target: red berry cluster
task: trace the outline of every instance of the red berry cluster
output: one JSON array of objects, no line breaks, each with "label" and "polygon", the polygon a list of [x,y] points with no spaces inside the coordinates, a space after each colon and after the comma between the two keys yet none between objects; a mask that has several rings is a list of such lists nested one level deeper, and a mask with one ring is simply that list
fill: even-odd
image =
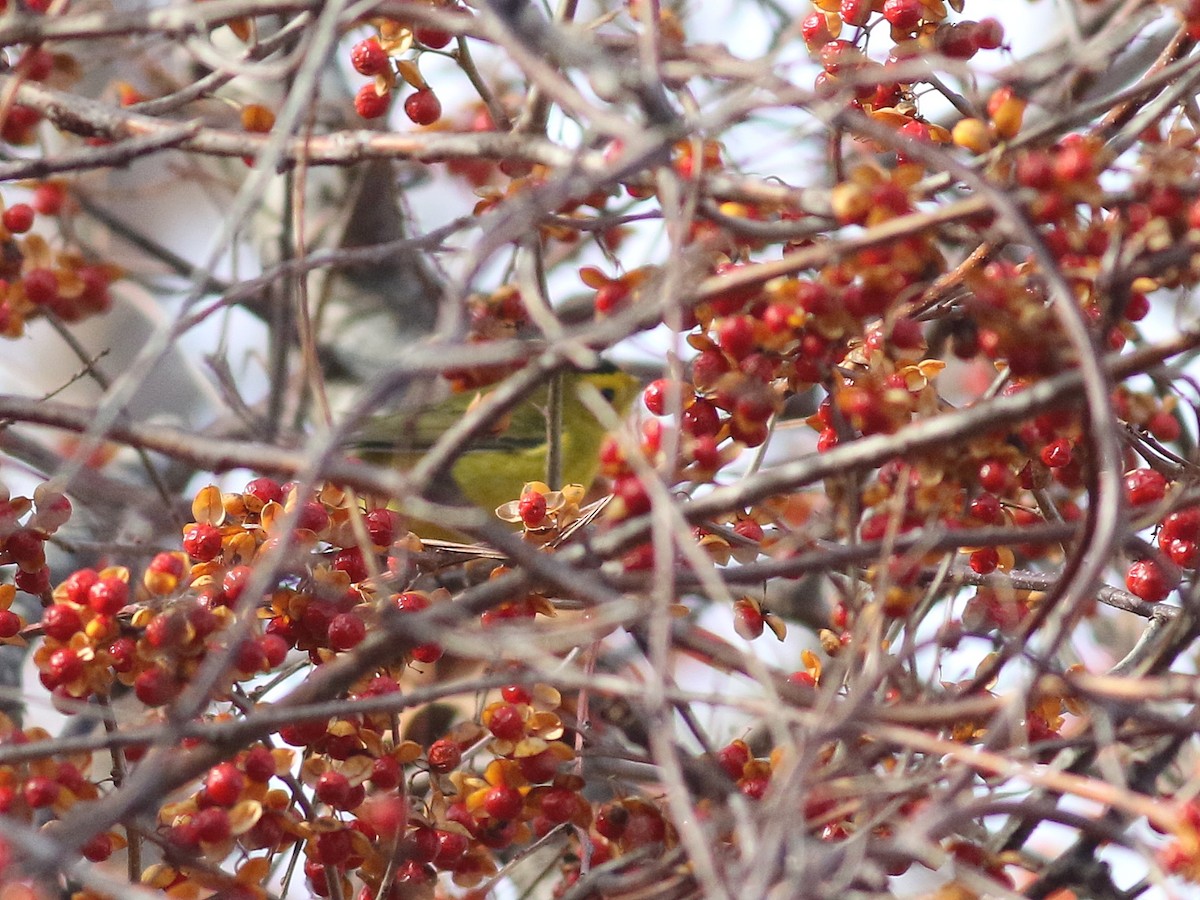
[{"label": "red berry cluster", "polygon": [[[73,56],[66,54],[56,54],[38,44],[29,44],[21,51],[11,69],[17,77],[34,82],[45,82],[54,76],[67,77],[76,69],[78,62]],[[37,140],[37,127],[43,118],[42,113],[33,107],[17,103],[13,103],[6,108],[6,113],[0,127],[0,139],[15,146],[29,146]],[[29,12],[40,15],[46,12],[50,4],[45,0],[25,1],[23,5]]]},{"label": "red berry cluster", "polygon": [[1164,827],[1164,823],[1150,821],[1151,827],[1160,832],[1170,834],[1171,840],[1158,851],[1158,861],[1165,871],[1172,875],[1179,876],[1193,882],[1200,882],[1200,803],[1194,798],[1185,802],[1176,802],[1170,827]]},{"label": "red berry cluster", "polygon": [[108,311],[113,303],[108,287],[121,273],[115,266],[87,261],[74,252],[53,249],[44,236],[32,230],[39,216],[57,216],[64,206],[64,187],[59,182],[44,182],[35,188],[30,201],[11,204],[0,213],[0,302],[0,335],[10,338],[23,336],[28,321],[42,315],[53,314],[65,322],[71,323]]},{"label": "red berry cluster", "polygon": [[1126,472],[1124,478],[1127,503],[1135,515],[1151,512],[1161,516],[1157,525],[1157,542],[1159,553],[1135,560],[1128,568],[1125,583],[1129,592],[1147,602],[1161,602],[1177,587],[1183,573],[1200,567],[1200,507],[1186,506],[1162,514],[1171,485],[1165,475],[1155,469],[1137,468]]},{"label": "red berry cluster", "polygon": [[[71,501],[50,483],[41,483],[35,489],[33,497],[11,496],[5,486],[0,483],[0,566],[15,565],[16,571],[13,579],[16,589],[42,597],[48,597],[50,588],[50,572],[46,563],[45,544],[69,519],[72,513]],[[0,640],[12,639],[24,625],[8,607],[12,598],[9,592],[0,612]]]},{"label": "red berry cluster", "polygon": [[[257,744],[212,767],[189,796],[165,804],[157,814],[162,836],[177,852],[214,863],[240,852],[239,878],[264,877],[270,860],[292,845],[302,845],[307,885],[316,896],[350,895],[354,873],[370,896],[432,884],[445,871],[460,885],[473,886],[498,871],[495,854],[511,845],[528,843],[565,824],[587,830],[595,817],[581,778],[565,770],[575,756],[559,714],[561,695],[549,686],[512,684],[483,709],[479,722],[465,722],[427,747],[395,739],[393,713],[348,713],[333,719],[301,720],[278,729],[278,740],[305,753],[299,776],[308,800],[295,803],[294,751]],[[180,551],[158,553],[135,581],[124,567],[77,570],[56,588],[39,624],[43,639],[34,656],[43,684],[58,697],[77,699],[110,695],[116,682],[131,686],[140,703],[151,709],[171,703],[210,653],[229,653],[234,682],[278,670],[291,647],[307,651],[313,665],[355,650],[379,615],[414,615],[445,599],[446,591],[407,590],[391,596],[390,610],[377,607],[375,585],[389,566],[388,549],[406,544],[395,514],[381,507],[362,509],[334,486],[303,494],[294,486],[259,477],[237,494],[204,487],[193,500],[193,522],[184,529]],[[0,785],[0,805],[28,816],[37,808],[62,813],[78,801],[99,797],[97,785],[66,764],[45,762],[10,772],[10,797]],[[653,803],[629,800],[597,822],[592,836],[596,861],[665,839],[670,829]],[[400,696],[405,659],[360,677],[347,691],[348,703]],[[149,869],[142,882],[168,888],[196,877],[194,866],[178,862]],[[255,571],[280,553],[282,577],[248,595]],[[267,623],[232,645],[224,638],[239,615]],[[103,859],[122,843],[107,832],[88,844],[89,858]],[[437,643],[415,645],[406,658],[426,665],[443,653]],[[467,752],[484,739],[492,760],[477,770],[469,766]],[[35,501],[42,519],[61,508],[48,493]],[[353,539],[361,524],[371,544],[363,548]],[[417,791],[412,778],[422,772],[425,788]],[[130,748],[126,759],[135,763],[141,754]]]},{"label": "red berry cluster", "polygon": [[[442,109],[440,100],[422,76],[417,64],[421,52],[442,50],[454,39],[451,33],[432,27],[409,24],[395,20],[384,19],[376,21],[377,33],[354,44],[350,51],[350,63],[357,72],[374,80],[360,88],[354,99],[355,110],[364,120],[383,117],[389,111],[394,90],[402,82],[410,85],[416,90],[406,97],[403,106],[406,115],[413,123],[423,126],[433,125],[441,119]],[[411,50],[416,52],[411,56],[404,56]]]},{"label": "red berry cluster", "polygon": [[[90,765],[90,753],[76,755],[71,761],[44,757],[25,762],[0,766],[0,814],[28,825],[47,816],[59,814],[77,804],[95,800],[100,796],[97,787],[84,773]],[[0,746],[16,747],[50,739],[50,734],[45,729],[34,727],[21,730],[6,716],[0,715]],[[101,861],[125,844],[117,833],[104,832],[91,840],[83,849],[84,855],[92,861]]]}]

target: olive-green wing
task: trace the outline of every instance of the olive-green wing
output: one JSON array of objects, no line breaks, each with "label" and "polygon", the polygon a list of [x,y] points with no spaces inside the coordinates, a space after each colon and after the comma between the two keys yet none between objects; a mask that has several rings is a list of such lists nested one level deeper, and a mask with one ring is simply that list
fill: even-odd
[{"label": "olive-green wing", "polygon": [[[475,400],[476,394],[465,393],[452,395],[432,407],[412,412],[395,413],[372,417],[352,437],[349,443],[352,448],[365,455],[389,453],[419,453],[431,448],[438,438],[464,417]],[[498,431],[479,434],[469,445],[471,450],[507,452],[518,452],[547,443],[547,427],[544,405],[546,392],[542,391],[512,410],[500,423]]]}]

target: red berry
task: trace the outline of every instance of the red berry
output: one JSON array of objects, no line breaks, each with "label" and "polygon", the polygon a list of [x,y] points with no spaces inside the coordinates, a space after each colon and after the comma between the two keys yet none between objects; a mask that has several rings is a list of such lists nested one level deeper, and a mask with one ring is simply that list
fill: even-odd
[{"label": "red berry", "polygon": [[401,766],[393,756],[380,756],[373,761],[371,773],[369,780],[372,786],[379,790],[391,790],[399,784],[402,774]]},{"label": "red berry", "polygon": [[255,782],[264,783],[274,776],[276,771],[276,764],[274,756],[268,748],[261,746],[251,748],[247,751],[242,761],[242,766],[247,778]]},{"label": "red berry", "polygon": [[40,596],[50,592],[50,573],[48,568],[43,566],[42,568],[32,571],[19,570],[14,577],[14,581],[16,588],[31,595]]},{"label": "red berry", "polygon": [[579,806],[579,796],[573,791],[566,788],[557,787],[552,788],[541,795],[539,807],[542,815],[555,824],[560,824],[571,820]]},{"label": "red berry", "polygon": [[738,786],[741,793],[750,798],[756,800],[760,799],[764,796],[769,785],[769,778],[765,775],[760,775],[740,782]]},{"label": "red berry", "polygon": [[630,287],[619,281],[612,281],[603,285],[597,290],[594,300],[596,312],[601,315],[608,315],[622,307],[631,294]]},{"label": "red berry", "polygon": [[755,542],[761,542],[764,536],[764,532],[762,526],[754,520],[749,518],[741,518],[734,524],[733,531],[742,537]]},{"label": "red berry", "polygon": [[993,547],[985,547],[972,552],[969,557],[969,567],[978,574],[989,574],[997,568],[999,561],[999,552]]},{"label": "red berry", "polygon": [[504,740],[515,741],[524,735],[525,729],[524,719],[520,711],[514,706],[508,703],[497,706],[492,710],[488,723],[489,730],[499,739]]},{"label": "red berry", "polygon": [[1130,593],[1148,602],[1160,602],[1166,598],[1175,585],[1175,580],[1169,576],[1162,565],[1154,560],[1147,559],[1134,562],[1129,568],[1126,577],[1126,586]]},{"label": "red berry", "polygon": [[194,820],[188,820],[170,827],[167,837],[171,844],[183,849],[193,850],[199,848],[200,837]]},{"label": "red berry", "polygon": [[670,411],[672,394],[678,391],[679,387],[678,383],[671,379],[662,378],[651,382],[645,389],[643,393],[643,401],[648,411],[657,416],[667,415]]},{"label": "red berry", "polygon": [[35,211],[29,204],[19,203],[11,206],[4,210],[0,220],[8,231],[15,234],[25,233],[32,227],[35,216]]},{"label": "red berry", "polygon": [[1146,426],[1150,433],[1158,440],[1164,442],[1171,442],[1176,440],[1180,437],[1182,430],[1178,419],[1170,413],[1164,410],[1157,410],[1147,422]]},{"label": "red berry", "polygon": [[83,846],[80,851],[85,858],[92,862],[101,862],[108,859],[113,851],[113,844],[112,837],[107,833],[101,833],[92,836]]},{"label": "red berry", "polygon": [[330,770],[323,773],[319,776],[314,789],[317,799],[328,806],[338,809],[346,809],[345,803],[351,796],[352,792],[349,780],[344,774]]},{"label": "red berry", "polygon": [[354,105],[356,113],[364,119],[374,119],[385,115],[390,107],[391,92],[379,94],[373,82],[362,86],[355,96]]},{"label": "red berry", "polygon": [[979,485],[985,490],[993,494],[1000,494],[1012,483],[1012,474],[1008,466],[999,460],[989,459],[981,463],[978,470]]},{"label": "red berry", "polygon": [[350,52],[350,60],[354,69],[361,74],[367,76],[375,76],[384,73],[389,67],[389,58],[385,50],[376,38],[372,37],[358,42],[352,48]]},{"label": "red berry", "polygon": [[968,512],[974,518],[986,524],[1002,524],[1004,520],[1003,509],[1000,502],[994,494],[984,493],[973,499],[968,506]]},{"label": "red berry", "polygon": [[520,685],[507,685],[501,688],[501,694],[504,700],[513,704],[528,704],[532,702],[532,695],[527,687]]},{"label": "red berry", "polygon": [[142,672],[136,678],[134,684],[135,694],[140,701],[147,706],[155,707],[165,705],[179,693],[181,686],[174,677],[163,669],[155,667]]},{"label": "red berry", "polygon": [[666,825],[661,815],[656,810],[648,808],[638,808],[631,812],[622,836],[623,842],[631,848],[655,844],[662,842],[666,835]]},{"label": "red berry", "polygon": [[208,799],[218,806],[231,807],[238,801],[245,786],[246,780],[244,773],[231,762],[222,762],[210,769],[205,780],[205,793]]},{"label": "red berry", "polygon": [[921,20],[923,8],[920,0],[885,0],[882,9],[882,13],[884,17],[895,30],[906,32],[910,32],[916,29]]},{"label": "red berry", "polygon": [[1159,534],[1160,543],[1164,540],[1182,539],[1196,541],[1200,541],[1200,507],[1193,506],[1177,510],[1164,517]]},{"label": "red berry", "polygon": [[35,188],[31,201],[31,206],[39,213],[43,215],[57,215],[61,210],[65,197],[65,192],[61,185],[54,183],[44,183]]},{"label": "red berry", "polygon": [[850,42],[845,40],[833,40],[828,42],[820,49],[819,60],[826,71],[832,75],[837,75],[844,68],[862,59],[862,52]]},{"label": "red berry", "polygon": [[755,348],[755,338],[753,325],[750,319],[744,316],[735,316],[721,321],[717,328],[717,341],[721,349],[737,360],[745,359]]},{"label": "red berry", "polygon": [[503,820],[510,820],[515,818],[520,814],[524,801],[523,797],[519,791],[505,785],[499,785],[490,789],[484,796],[483,807],[492,818]]},{"label": "red berry", "polygon": [[188,528],[183,539],[182,548],[190,558],[200,562],[212,561],[220,554],[222,545],[222,538],[220,530],[217,526],[206,523],[196,523]]},{"label": "red berry", "polygon": [[704,398],[698,398],[683,411],[680,420],[681,427],[684,432],[695,437],[706,436],[715,436],[720,428],[721,422],[716,406],[710,401]]},{"label": "red berry", "polygon": [[437,831],[431,827],[421,826],[412,830],[408,837],[407,842],[411,848],[412,861],[424,864],[431,863],[436,857],[439,845]]},{"label": "red berry", "polygon": [[1146,468],[1132,469],[1124,474],[1124,481],[1126,498],[1130,506],[1134,509],[1153,505],[1160,502],[1164,499],[1167,488],[1167,479],[1157,470]]},{"label": "red berry", "polygon": [[304,864],[303,869],[310,891],[314,896],[324,898],[330,896],[330,889],[325,865],[313,859],[307,859]]},{"label": "red berry", "polygon": [[1094,167],[1093,152],[1087,147],[1076,142],[1060,148],[1053,162],[1054,173],[1058,180],[1068,183],[1082,180],[1092,174]]},{"label": "red berry", "polygon": [[1126,319],[1132,322],[1140,321],[1146,317],[1150,310],[1150,302],[1148,298],[1144,293],[1138,292],[1131,292],[1128,299],[1123,313]]},{"label": "red berry", "polygon": [[437,830],[438,848],[433,863],[439,867],[445,867],[461,858],[466,852],[469,846],[469,840],[467,836],[457,832]]},{"label": "red berry", "polygon": [[1160,539],[1160,546],[1173,563],[1185,569],[1193,569],[1200,565],[1200,544],[1193,540],[1179,539],[1173,539],[1163,543]]},{"label": "red berry", "polygon": [[456,742],[446,739],[440,739],[432,743],[427,754],[429,765],[432,770],[443,774],[455,770],[462,760],[462,753]]},{"label": "red berry", "polygon": [[328,527],[330,522],[329,513],[321,502],[314,500],[302,505],[299,510],[296,522],[296,529],[310,531],[318,535]]},{"label": "red berry", "polygon": [[332,567],[347,574],[352,584],[364,581],[370,576],[363,553],[358,547],[351,547],[341,551],[334,556]]},{"label": "red berry", "polygon": [[52,73],[55,61],[53,54],[40,47],[32,47],[23,52],[17,64],[24,68],[25,73],[30,80],[37,81],[43,81]]},{"label": "red berry", "polygon": [[57,301],[59,296],[59,289],[58,280],[53,271],[47,268],[34,268],[25,273],[23,280],[24,291],[27,299],[33,304],[41,306],[51,305]]},{"label": "red berry", "polygon": [[290,646],[284,638],[277,634],[271,633],[263,635],[259,642],[264,655],[266,669],[271,670],[277,668],[285,659]]},{"label": "red berry", "polygon": [[979,48],[976,39],[976,23],[966,21],[947,26],[940,26],[935,35],[935,45],[944,55],[953,59],[967,60],[973,57]]},{"label": "red berry", "polygon": [[60,587],[64,594],[66,600],[79,606],[87,605],[88,592],[99,581],[99,574],[93,569],[88,568],[75,571],[64,581]]},{"label": "red berry", "polygon": [[117,639],[110,644],[107,651],[110,658],[110,664],[115,672],[128,672],[133,669],[136,659],[137,646],[133,637],[125,636]]},{"label": "red berry", "polygon": [[430,49],[441,49],[448,45],[453,38],[452,33],[436,28],[424,26],[414,28],[414,37],[421,44]]},{"label": "red berry", "polygon": [[209,807],[200,810],[193,816],[191,824],[195,828],[197,836],[201,842],[218,844],[228,839],[231,832],[231,825],[228,810],[214,807]]},{"label": "red berry", "polygon": [[0,612],[0,639],[5,639],[13,637],[18,634],[23,626],[22,618],[16,613],[9,609],[2,609]]},{"label": "red berry", "polygon": [[329,624],[327,631],[329,644],[334,649],[340,651],[347,651],[358,645],[366,637],[366,625],[360,616],[352,612],[337,614]]},{"label": "red berry", "polygon": [[418,612],[430,607],[430,598],[424,594],[417,592],[405,592],[398,595],[394,602],[398,610],[402,612]]},{"label": "red berry", "polygon": [[49,637],[65,642],[82,629],[82,620],[77,610],[66,604],[58,603],[46,608],[42,616],[42,627],[45,634]]},{"label": "red berry", "polygon": [[844,23],[855,26],[864,26],[870,17],[872,10],[872,0],[841,0],[839,14]]},{"label": "red berry", "polygon": [[9,558],[14,562],[24,571],[33,572],[45,565],[44,536],[30,529],[21,529],[11,533],[3,544],[3,548]]},{"label": "red berry", "polygon": [[316,841],[316,858],[323,864],[329,866],[345,866],[353,851],[352,834],[348,828],[342,830],[325,832],[318,835]]},{"label": "red berry", "polygon": [[246,640],[238,642],[238,651],[234,655],[234,668],[240,672],[251,674],[255,672],[261,672],[266,670],[266,655],[263,651],[263,646],[252,637],[247,637]]},{"label": "red berry", "polygon": [[25,781],[23,792],[26,803],[32,808],[41,808],[52,805],[58,798],[60,790],[59,785],[49,778],[42,776],[32,776]]},{"label": "red berry", "polygon": [[399,523],[399,515],[391,510],[382,508],[372,510],[365,515],[365,524],[373,545],[380,548],[388,547],[393,543]]},{"label": "red berry", "polygon": [[561,761],[559,757],[549,750],[545,750],[533,756],[521,757],[518,762],[521,773],[530,783],[540,783],[550,781],[558,771]]},{"label": "red berry", "polygon": [[150,571],[169,574],[177,577],[182,576],[185,564],[183,559],[175,553],[162,552],[155,555],[147,567]]},{"label": "red berry", "polygon": [[529,528],[535,528],[542,525],[546,519],[547,509],[547,503],[545,495],[536,491],[527,491],[520,499],[518,505],[519,515],[524,525]]},{"label": "red berry", "polygon": [[158,615],[147,624],[144,637],[151,647],[160,650],[178,650],[187,637],[188,622],[186,617],[178,613],[164,612]]},{"label": "red berry", "polygon": [[1054,168],[1052,160],[1046,152],[1033,151],[1017,159],[1016,176],[1018,183],[1023,186],[1040,190],[1050,189],[1054,183]]},{"label": "red berry", "polygon": [[128,600],[128,584],[118,577],[109,576],[100,580],[89,589],[87,596],[87,605],[97,613],[108,615],[115,615],[125,606]]},{"label": "red berry", "polygon": [[1072,446],[1070,441],[1064,438],[1058,438],[1046,445],[1042,450],[1040,456],[1042,463],[1050,468],[1061,468],[1070,464],[1072,457]]},{"label": "red berry", "polygon": [[723,747],[717,753],[717,760],[720,766],[731,779],[736,781],[741,778],[744,767],[751,759],[749,747],[743,741],[737,740]]},{"label": "red berry", "polygon": [[366,688],[362,691],[361,696],[385,696],[389,694],[398,693],[400,690],[400,686],[396,679],[386,675],[376,675],[368,684]]},{"label": "red berry", "polygon": [[921,322],[914,319],[906,317],[897,319],[893,324],[890,338],[892,345],[903,350],[917,350],[924,346],[925,341]]},{"label": "red berry", "polygon": [[230,569],[222,579],[221,588],[221,598],[223,605],[232,606],[238,602],[252,573],[251,567],[244,565],[239,565]]},{"label": "red berry", "polygon": [[440,119],[442,112],[442,107],[439,99],[431,89],[426,88],[417,91],[406,98],[404,102],[404,110],[409,119],[416,124],[424,126],[432,124]]},{"label": "red berry", "polygon": [[35,108],[22,104],[13,104],[9,109],[7,117],[0,127],[0,136],[11,143],[20,144],[32,143],[35,135],[34,128],[42,118],[41,113]]},{"label": "red berry", "polygon": [[997,19],[989,17],[981,20],[977,23],[974,36],[976,45],[979,49],[986,50],[998,49],[1003,44],[1004,36],[1004,27]]},{"label": "red berry", "polygon": [[83,662],[75,650],[68,648],[61,648],[52,652],[48,658],[46,671],[56,684],[64,684],[74,681],[83,674]]},{"label": "red berry", "polygon": [[416,662],[427,664],[431,664],[438,661],[444,654],[444,650],[440,644],[436,642],[430,642],[415,646],[411,652],[412,659]]},{"label": "red berry", "polygon": [[801,34],[807,46],[811,49],[828,43],[833,37],[829,29],[828,22],[825,15],[819,11],[814,11],[805,16],[801,23]]},{"label": "red berry", "polygon": [[735,601],[733,609],[734,617],[734,629],[739,636],[745,640],[755,640],[764,632],[765,620],[760,609],[746,599]]},{"label": "red berry", "polygon": [[615,508],[620,510],[625,518],[631,518],[648,513],[651,507],[651,500],[644,484],[635,474],[621,476],[614,481],[612,492],[614,497]]},{"label": "red berry", "polygon": [[281,486],[276,480],[265,477],[260,477],[249,482],[246,487],[244,493],[256,499],[262,504],[269,502],[283,502],[284,494]]},{"label": "red berry", "polygon": [[603,807],[598,811],[595,821],[596,830],[601,836],[609,840],[618,840],[622,835],[629,822],[630,817],[629,810],[623,806],[615,803]]}]

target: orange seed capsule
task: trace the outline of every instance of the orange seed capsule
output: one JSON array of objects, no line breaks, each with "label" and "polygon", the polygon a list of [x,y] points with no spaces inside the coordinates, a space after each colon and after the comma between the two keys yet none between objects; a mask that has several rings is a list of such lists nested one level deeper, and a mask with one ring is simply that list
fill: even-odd
[{"label": "orange seed capsule", "polygon": [[974,118],[968,118],[958,121],[952,131],[952,139],[954,144],[976,153],[983,153],[990,149],[993,142],[991,133],[987,125],[982,120]]},{"label": "orange seed capsule", "polygon": [[244,130],[254,133],[268,133],[275,123],[275,114],[266,107],[259,104],[248,104],[241,110],[241,122]]},{"label": "orange seed capsule", "polygon": [[1025,100],[1015,95],[1012,88],[1007,86],[999,89],[992,94],[988,103],[988,114],[998,137],[1006,140],[1016,136],[1020,131],[1023,121],[1023,117],[1027,104]]}]

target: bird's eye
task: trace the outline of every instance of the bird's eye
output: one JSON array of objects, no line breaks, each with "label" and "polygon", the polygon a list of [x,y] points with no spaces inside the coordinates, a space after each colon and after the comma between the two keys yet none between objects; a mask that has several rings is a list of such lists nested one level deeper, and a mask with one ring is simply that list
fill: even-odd
[{"label": "bird's eye", "polygon": [[612,403],[615,399],[616,393],[615,389],[611,388],[603,388],[600,392],[602,396],[606,401]]}]

